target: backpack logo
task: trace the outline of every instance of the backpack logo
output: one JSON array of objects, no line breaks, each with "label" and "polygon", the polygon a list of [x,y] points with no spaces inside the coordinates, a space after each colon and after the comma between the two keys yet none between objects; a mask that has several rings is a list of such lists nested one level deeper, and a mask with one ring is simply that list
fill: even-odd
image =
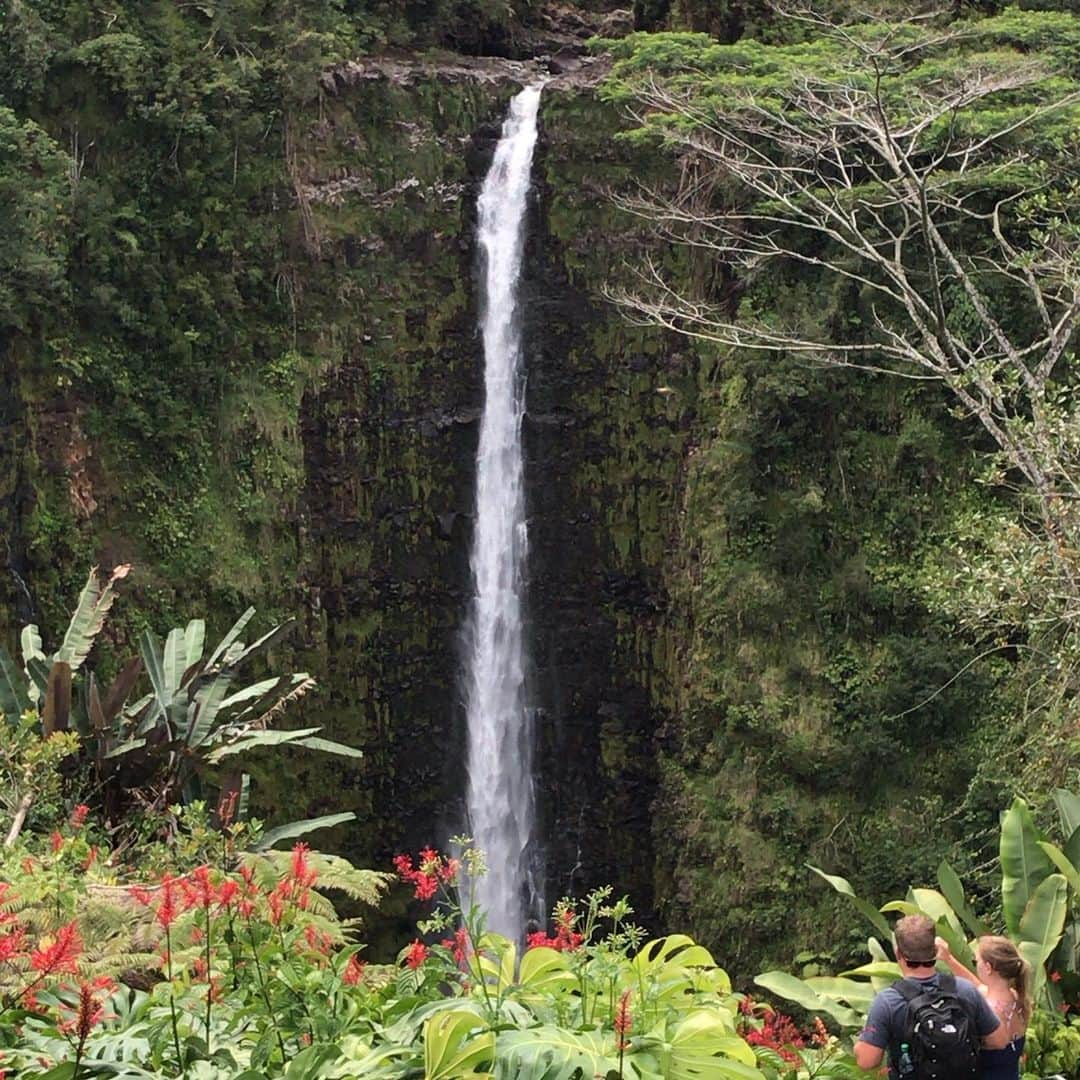
[{"label": "backpack logo", "polygon": [[907,1002],[904,1045],[907,1050],[897,1068],[903,1080],[978,1080],[979,1039],[971,1010],[959,996],[954,976],[939,976],[937,987],[924,987],[913,981],[901,980],[893,985]]}]

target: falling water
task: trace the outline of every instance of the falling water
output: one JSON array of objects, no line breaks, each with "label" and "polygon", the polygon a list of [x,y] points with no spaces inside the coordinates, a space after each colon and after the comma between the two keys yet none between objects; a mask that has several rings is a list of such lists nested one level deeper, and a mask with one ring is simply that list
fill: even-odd
[{"label": "falling water", "polygon": [[485,363],[485,404],[478,445],[476,519],[471,565],[475,586],[468,628],[469,658],[465,685],[468,729],[468,813],[474,842],[486,852],[489,873],[476,884],[476,902],[488,913],[488,927],[513,939],[521,937],[523,921],[522,893],[527,874],[527,853],[533,822],[530,721],[525,699],[522,603],[527,548],[521,434],[524,399],[520,331],[515,304],[524,242],[524,223],[541,87],[522,90],[512,101],[478,204],[478,238],[484,257],[484,308],[481,325]]}]

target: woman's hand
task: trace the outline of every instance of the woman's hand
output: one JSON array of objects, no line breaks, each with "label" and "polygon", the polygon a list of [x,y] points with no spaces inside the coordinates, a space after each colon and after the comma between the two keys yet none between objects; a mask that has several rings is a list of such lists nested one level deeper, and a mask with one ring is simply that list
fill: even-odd
[{"label": "woman's hand", "polygon": [[950,948],[947,942],[942,937],[935,937],[935,950],[937,959],[947,962],[952,956]]}]

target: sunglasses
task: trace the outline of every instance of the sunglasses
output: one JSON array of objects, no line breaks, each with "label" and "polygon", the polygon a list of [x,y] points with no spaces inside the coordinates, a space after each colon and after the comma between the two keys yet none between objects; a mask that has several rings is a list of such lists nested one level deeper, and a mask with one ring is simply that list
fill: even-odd
[{"label": "sunglasses", "polygon": [[908,958],[905,958],[907,965],[914,968],[932,968],[936,966],[936,960],[919,961]]}]

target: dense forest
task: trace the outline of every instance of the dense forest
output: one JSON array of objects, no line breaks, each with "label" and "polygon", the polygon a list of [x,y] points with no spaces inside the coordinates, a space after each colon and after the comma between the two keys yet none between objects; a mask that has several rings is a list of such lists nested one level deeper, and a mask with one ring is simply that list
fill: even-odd
[{"label": "dense forest", "polygon": [[[1080,600],[1075,322],[1080,312],[1080,16],[1067,1],[874,11],[696,0],[509,4],[472,0],[429,3],[10,0],[0,13],[0,697],[5,848],[0,892],[0,1068],[21,1076],[400,1076],[648,1074],[847,1075],[850,1037],[884,974],[863,961],[891,964],[886,901],[925,911],[965,958],[969,936],[1004,927],[1040,975],[1028,1071],[1080,1075],[1080,1031],[1068,1023],[1080,994],[1076,686]],[[534,716],[539,895],[556,916],[527,950],[485,933],[463,900],[483,855],[450,838],[465,831],[461,656],[483,387],[476,203],[511,97],[543,81],[521,274],[530,710]],[[748,995],[766,991],[796,1016],[792,1023]],[[693,1003],[664,995],[674,977],[693,983]]]}]

